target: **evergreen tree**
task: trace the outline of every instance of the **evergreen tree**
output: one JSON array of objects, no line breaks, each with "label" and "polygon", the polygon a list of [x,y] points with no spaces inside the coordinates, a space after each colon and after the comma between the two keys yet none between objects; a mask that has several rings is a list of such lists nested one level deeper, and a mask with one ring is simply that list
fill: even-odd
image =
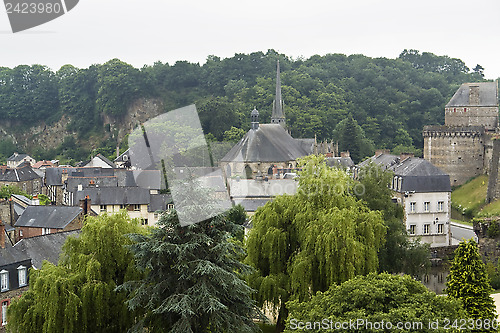
[{"label": "evergreen tree", "polygon": [[137,221],[131,221],[123,210],[121,213],[109,216],[88,217],[78,238],[71,237],[66,240],[61,258],[57,266],[45,261],[40,270],[30,270],[29,290],[23,294],[19,300],[14,300],[8,309],[8,328],[11,332],[28,333],[99,332],[110,332],[123,333],[133,325],[137,312],[129,311],[125,303],[126,293],[115,291],[116,286],[130,279],[137,279],[140,275],[135,268],[133,256],[124,246],[132,242],[126,235],[133,232],[137,233],[145,231]]},{"label": "evergreen tree", "polygon": [[486,271],[485,265],[481,259],[477,244],[473,239],[462,242],[455,251],[453,260],[448,277],[447,286],[445,292],[451,297],[460,299],[469,318],[478,319],[492,319],[496,318],[496,312],[494,302],[490,295],[492,291]]},{"label": "evergreen tree", "polygon": [[[238,242],[231,239],[231,235],[238,234],[237,230],[243,227],[236,224],[225,214],[185,227],[180,226],[176,210],[172,211],[162,216],[157,227],[148,235],[131,235],[135,242],[131,249],[135,255],[138,267],[146,272],[145,279],[127,282],[119,288],[131,292],[128,303],[130,310],[145,309],[146,314],[133,330],[140,333],[145,326],[151,332],[189,333],[222,332],[254,332],[259,330],[252,320],[258,312],[251,298],[252,290],[241,277],[250,272],[250,267],[238,261],[246,253]],[[186,197],[175,205],[184,204],[195,211],[208,207],[206,195],[201,191],[189,192],[194,196],[206,197],[202,200]],[[199,202],[204,202],[205,207],[199,207]]]},{"label": "evergreen tree", "polygon": [[353,119],[352,115],[349,115],[348,117],[337,124],[334,131],[334,138],[339,144],[339,151],[349,151],[352,159],[356,164],[364,158],[373,154],[374,150],[374,146],[372,141],[366,138],[365,134],[362,128],[358,125],[357,121]]}]

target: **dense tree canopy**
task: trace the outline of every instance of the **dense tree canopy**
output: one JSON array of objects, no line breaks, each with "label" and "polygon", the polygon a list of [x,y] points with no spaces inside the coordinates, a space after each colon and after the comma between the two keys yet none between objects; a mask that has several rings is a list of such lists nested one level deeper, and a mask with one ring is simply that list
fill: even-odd
[{"label": "dense tree canopy", "polygon": [[[317,137],[321,140],[334,138],[335,127],[350,114],[363,130],[367,140],[373,142],[377,148],[412,150],[422,148],[422,129],[424,125],[441,124],[444,119],[443,107],[462,82],[483,81],[482,69],[479,65],[470,70],[461,60],[414,50],[404,50],[397,59],[372,58],[361,55],[328,54],[323,56],[316,55],[306,59],[291,59],[285,55],[271,51],[237,55],[224,59],[211,55],[203,65],[180,61],[172,65],[160,62],[137,69],[117,59],[81,70],[67,64],[55,73],[46,67],[38,65],[29,66],[23,65],[12,68],[0,67],[0,118],[24,126],[40,125],[40,121],[52,121],[66,114],[72,119],[68,129],[77,132],[81,140],[93,136],[93,140],[113,138],[113,133],[106,133],[102,125],[105,116],[119,121],[132,101],[139,97],[155,97],[162,100],[166,111],[194,103],[199,105],[203,128],[219,140],[224,139],[224,132],[234,127],[246,130],[250,127],[249,113],[255,106],[260,112],[260,121],[269,123],[274,95],[276,60],[280,60],[283,96],[288,127],[294,137]],[[94,146],[108,145],[108,142],[93,142]]]},{"label": "dense tree canopy", "polygon": [[26,333],[93,332],[110,332],[123,333],[134,324],[137,312],[131,311],[126,306],[126,293],[115,291],[116,287],[131,279],[138,279],[140,274],[135,267],[133,256],[125,246],[132,243],[126,235],[130,233],[143,233],[145,229],[141,227],[137,221],[131,221],[125,212],[110,216],[106,215],[87,218],[78,238],[69,237],[63,247],[63,253],[57,266],[45,261],[40,270],[30,270],[29,290],[24,293],[21,298],[12,302],[8,309],[8,329],[12,332]]},{"label": "dense tree canopy", "polygon": [[356,276],[376,272],[378,268],[378,251],[384,243],[385,228],[381,213],[367,208],[364,203],[351,194],[354,190],[350,177],[345,171],[327,167],[321,156],[310,156],[303,161],[303,170],[300,175],[298,192],[295,196],[286,195],[276,197],[273,201],[258,209],[253,218],[253,227],[247,239],[248,262],[256,269],[249,282],[258,292],[258,300],[261,305],[267,302],[279,312],[278,328],[282,328],[288,314],[285,304],[292,297],[302,301],[308,300],[316,291],[326,291],[330,285],[343,282]]},{"label": "dense tree canopy", "polygon": [[[461,320],[467,317],[459,301],[450,297],[439,296],[429,290],[421,283],[408,276],[391,275],[386,273],[377,275],[372,273],[367,276],[358,276],[339,285],[332,285],[327,292],[319,292],[309,301],[302,303],[296,300],[289,302],[290,311],[285,332],[289,333],[296,332],[300,326],[308,332],[399,332],[460,332],[452,326],[455,319]],[[322,327],[318,325],[315,329],[305,329],[308,321],[313,328],[315,322],[327,325]],[[348,323],[343,328],[337,324]],[[429,326],[437,321],[439,325]],[[448,321],[448,328],[444,327]],[[349,324],[354,321],[354,325]]]}]

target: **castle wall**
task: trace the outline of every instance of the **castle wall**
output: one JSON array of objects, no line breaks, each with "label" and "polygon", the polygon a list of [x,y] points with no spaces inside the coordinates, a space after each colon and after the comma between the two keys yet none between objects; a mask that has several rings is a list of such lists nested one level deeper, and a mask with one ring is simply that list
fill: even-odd
[{"label": "castle wall", "polygon": [[494,130],[498,125],[498,106],[492,106],[488,107],[480,106],[468,106],[464,107],[449,107],[445,108],[445,124],[448,126],[479,126],[483,127],[487,130]]},{"label": "castle wall", "polygon": [[457,186],[463,184],[469,179],[483,173],[485,166],[485,150],[484,146],[485,138],[484,131],[480,128],[462,128],[458,127],[454,128],[443,126],[438,127],[426,126],[423,133],[424,141],[424,158],[442,170],[450,175],[450,181],[452,186]]}]

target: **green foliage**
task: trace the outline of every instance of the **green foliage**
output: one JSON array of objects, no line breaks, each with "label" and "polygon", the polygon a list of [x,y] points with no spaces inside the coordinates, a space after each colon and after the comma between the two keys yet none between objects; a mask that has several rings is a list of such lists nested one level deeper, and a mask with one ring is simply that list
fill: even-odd
[{"label": "green foliage", "polygon": [[491,319],[496,318],[495,306],[493,300],[490,296],[492,290],[486,270],[485,265],[481,259],[479,252],[477,243],[473,240],[460,242],[460,244],[454,253],[454,258],[451,265],[445,292],[451,297],[461,300],[468,317],[475,319]]},{"label": "green foliage", "polygon": [[279,313],[278,328],[282,330],[287,314],[285,304],[289,299],[307,300],[318,291],[326,291],[330,285],[343,282],[357,275],[375,272],[378,268],[378,250],[383,246],[385,230],[381,213],[369,210],[363,203],[350,194],[353,190],[350,178],[345,171],[327,167],[322,156],[309,156],[302,161],[303,170],[300,174],[298,192],[295,196],[285,195],[276,197],[273,201],[258,209],[253,218],[253,227],[247,239],[248,261],[257,271],[250,277],[250,283],[258,292],[257,298],[260,305],[269,302]]},{"label": "green foliage", "polygon": [[40,270],[30,270],[30,288],[18,300],[14,300],[8,309],[9,322],[8,329],[12,332],[33,333],[84,332],[125,332],[134,322],[138,311],[130,311],[125,304],[126,296],[124,292],[116,292],[115,287],[131,279],[138,279],[141,275],[135,268],[133,256],[125,246],[133,243],[126,235],[130,233],[145,233],[138,223],[129,219],[125,211],[109,216],[88,217],[78,238],[69,237],[63,247],[63,252],[57,266],[45,261]]},{"label": "green foliage", "polygon": [[243,129],[232,126],[230,129],[225,131],[223,135],[223,140],[226,141],[234,142],[235,143],[239,141],[246,133]]},{"label": "green foliage", "polygon": [[333,136],[335,140],[339,142],[339,151],[349,151],[352,159],[354,163],[358,163],[365,157],[373,155],[374,151],[374,145],[372,141],[366,138],[364,131],[353,118],[350,114],[346,119],[342,120],[335,128]]},{"label": "green foliage", "polygon": [[29,195],[16,186],[9,186],[5,185],[0,188],[0,198],[2,199],[6,199],[10,198],[12,194],[21,195],[26,196],[24,197],[32,198]]},{"label": "green foliage", "polygon": [[49,205],[51,204],[51,200],[50,199],[47,195],[43,194],[38,194],[38,198],[40,203],[40,205]]},{"label": "green foliage", "polygon": [[[230,218],[242,219],[236,211],[229,215],[222,214],[210,219],[184,227],[180,225],[176,210],[172,210],[162,216],[158,224],[161,227],[153,229],[149,235],[131,235],[135,243],[131,248],[135,256],[138,267],[146,273],[145,279],[126,282],[121,288],[130,292],[128,304],[131,310],[145,309],[146,314],[134,327],[134,331],[143,333],[143,327],[153,332],[188,333],[231,332],[254,332],[259,330],[251,319],[258,312],[251,298],[252,290],[241,278],[250,272],[250,267],[240,262],[239,258],[245,255],[244,249],[230,237],[243,228]],[[182,205],[187,211],[197,211],[208,208],[207,191],[199,189],[195,192],[179,193],[177,205]]]},{"label": "green foliage", "polygon": [[403,208],[392,200],[392,193],[388,186],[392,178],[392,173],[382,169],[381,167],[370,162],[370,163],[359,170],[358,178],[362,187],[354,192],[360,200],[363,200],[370,209],[381,211],[387,228],[386,241],[384,245],[379,252],[379,272],[404,273],[415,276],[422,273],[426,268],[430,266],[429,255],[429,245],[421,243],[418,239],[409,239],[403,219],[404,217]]},{"label": "green foliage", "polygon": [[[379,275],[372,273],[367,276],[358,276],[339,285],[332,285],[327,292],[318,292],[310,301],[300,303],[297,299],[286,304],[290,307],[290,314],[287,321],[287,333],[295,332],[294,327],[298,321],[321,322],[324,318],[339,323],[361,320],[372,323],[389,322],[393,324],[393,330],[400,332],[458,332],[458,330],[445,330],[442,326],[444,319],[457,319],[466,318],[465,313],[459,301],[449,297],[438,296],[423,285],[409,276],[392,275],[385,273]],[[340,330],[330,329],[316,329],[306,330],[310,332],[373,332],[378,330],[370,329],[363,325],[353,327],[348,325],[345,329]],[[396,329],[397,322],[408,323],[423,323],[422,328],[414,327],[410,329]],[[431,329],[428,322],[440,321],[440,329]]]},{"label": "green foliage", "polygon": [[497,238],[499,235],[500,237],[500,228],[497,221],[492,221],[489,226],[487,232],[487,236],[490,238]]}]

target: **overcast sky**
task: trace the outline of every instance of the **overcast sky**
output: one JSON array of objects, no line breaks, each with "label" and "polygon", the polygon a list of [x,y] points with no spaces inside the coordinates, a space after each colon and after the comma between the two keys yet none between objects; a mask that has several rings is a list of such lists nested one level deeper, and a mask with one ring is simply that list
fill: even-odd
[{"label": "overcast sky", "polygon": [[274,49],[294,58],[328,53],[361,54],[373,57],[396,58],[403,49],[415,49],[462,59],[470,69],[479,64],[484,67],[486,78],[500,78],[500,0],[422,0],[416,1],[394,0],[368,0],[326,1],[309,0],[295,1],[254,0],[245,2],[232,0],[193,1],[143,0],[80,0],[79,4],[67,14],[48,23],[13,35],[5,10],[0,10],[0,66],[13,67],[20,64],[44,64],[55,70],[68,63],[85,68],[94,63],[103,63],[113,58],[118,58],[137,67],[160,61],[172,64],[179,60],[203,63],[209,54],[227,58],[236,54]]}]

